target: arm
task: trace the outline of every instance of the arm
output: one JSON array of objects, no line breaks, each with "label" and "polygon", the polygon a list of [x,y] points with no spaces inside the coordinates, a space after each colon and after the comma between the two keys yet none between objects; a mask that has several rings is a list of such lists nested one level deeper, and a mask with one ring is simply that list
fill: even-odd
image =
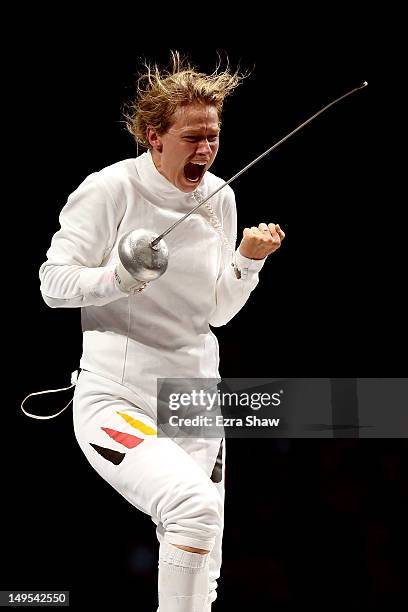
[{"label": "arm", "polygon": [[[248,299],[250,294],[259,282],[259,272],[265,263],[267,256],[276,251],[280,246],[285,234],[278,225],[261,223],[258,227],[245,228],[239,248],[235,251],[233,263],[225,267],[217,281],[216,292],[216,307],[208,323],[213,326],[220,326],[226,324],[241,309]],[[235,246],[237,229],[235,197],[231,189],[229,195],[231,196],[227,214],[224,219],[224,230],[231,244]]]},{"label": "arm", "polygon": [[[234,261],[225,267],[221,272],[217,281],[216,288],[216,307],[209,321],[210,325],[216,327],[224,325],[230,321],[241,309],[248,299],[250,294],[259,282],[259,278],[258,274],[264,264],[265,259],[256,260],[244,257],[237,248],[234,255]],[[226,203],[227,207],[223,220],[223,229],[231,245],[235,247],[236,243],[237,227],[237,217],[235,199],[233,191],[227,187],[227,199]]]},{"label": "arm", "polygon": [[47,252],[47,261],[40,267],[41,293],[46,304],[51,307],[81,307],[91,305],[102,305],[121,298],[125,295],[119,288],[115,280],[115,264],[107,266],[101,265],[115,244],[118,226],[124,213],[113,199],[101,179],[91,175],[70,196],[60,215],[61,229],[54,235],[50,248]]}]

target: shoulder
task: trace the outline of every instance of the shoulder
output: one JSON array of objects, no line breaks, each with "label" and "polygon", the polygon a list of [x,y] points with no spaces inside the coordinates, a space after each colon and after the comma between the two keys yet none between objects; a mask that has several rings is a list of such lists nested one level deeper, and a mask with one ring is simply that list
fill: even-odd
[{"label": "shoulder", "polygon": [[87,176],[78,187],[76,191],[80,191],[84,190],[107,195],[118,204],[121,200],[126,199],[126,194],[131,188],[132,176],[134,176],[135,160],[132,158],[117,162],[92,173]]},{"label": "shoulder", "polygon": [[88,177],[90,179],[105,185],[106,187],[115,191],[122,190],[128,188],[135,173],[135,158],[122,160],[104,168]]}]

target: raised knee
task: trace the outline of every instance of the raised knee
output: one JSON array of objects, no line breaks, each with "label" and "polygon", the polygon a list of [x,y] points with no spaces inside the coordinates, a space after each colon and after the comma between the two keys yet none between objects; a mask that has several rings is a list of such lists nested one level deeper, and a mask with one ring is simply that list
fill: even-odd
[{"label": "raised knee", "polygon": [[[199,487],[195,486],[188,490],[184,490],[182,500],[175,497],[172,506],[167,512],[163,522],[164,530],[175,533],[185,534],[192,538],[195,537],[203,542],[202,549],[199,542],[186,542],[187,547],[191,544],[204,552],[205,555],[208,550],[205,542],[214,540],[217,536],[222,526],[222,516],[223,508],[221,499],[215,488],[202,486]],[[177,540],[174,538],[174,542],[178,544]]]},{"label": "raised knee", "polygon": [[221,500],[217,492],[214,488],[210,488],[197,494],[195,501],[197,510],[198,508],[201,512],[201,517],[204,523],[215,525],[219,525],[221,518],[223,508]]}]

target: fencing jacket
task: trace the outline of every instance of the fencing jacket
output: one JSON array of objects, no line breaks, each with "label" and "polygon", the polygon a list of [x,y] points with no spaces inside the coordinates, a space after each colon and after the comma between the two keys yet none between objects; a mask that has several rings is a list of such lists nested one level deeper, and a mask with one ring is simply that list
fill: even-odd
[{"label": "fencing jacket", "polygon": [[[217,327],[226,324],[243,306],[258,282],[258,273],[264,262],[245,258],[236,250],[235,262],[242,275],[238,278],[231,263],[232,259],[210,219],[207,211],[201,207],[165,238],[169,251],[169,264],[166,272],[141,292],[128,296],[119,289],[114,279],[114,269],[118,260],[118,242],[122,235],[130,230],[141,228],[161,233],[197,204],[193,194],[181,192],[159,173],[149,151],[135,159],[124,160],[88,176],[70,196],[60,215],[61,228],[54,236],[47,254],[47,260],[40,268],[41,290],[45,302],[51,307],[82,307],[83,351],[80,367],[132,388],[145,409],[155,414],[158,377],[197,378],[217,378],[219,361],[218,342],[209,325]],[[235,249],[236,233],[236,209],[233,191],[228,185],[211,199],[211,204],[231,244]],[[224,182],[208,171],[196,191],[196,196],[205,197]]]}]

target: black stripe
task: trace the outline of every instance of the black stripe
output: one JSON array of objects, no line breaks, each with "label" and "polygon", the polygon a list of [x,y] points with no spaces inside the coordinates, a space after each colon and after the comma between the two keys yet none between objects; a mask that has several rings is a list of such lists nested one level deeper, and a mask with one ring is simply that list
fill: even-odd
[{"label": "black stripe", "polygon": [[123,460],[126,454],[127,453],[122,453],[108,448],[102,447],[92,443],[89,444],[103,457],[114,464],[119,465]]}]

